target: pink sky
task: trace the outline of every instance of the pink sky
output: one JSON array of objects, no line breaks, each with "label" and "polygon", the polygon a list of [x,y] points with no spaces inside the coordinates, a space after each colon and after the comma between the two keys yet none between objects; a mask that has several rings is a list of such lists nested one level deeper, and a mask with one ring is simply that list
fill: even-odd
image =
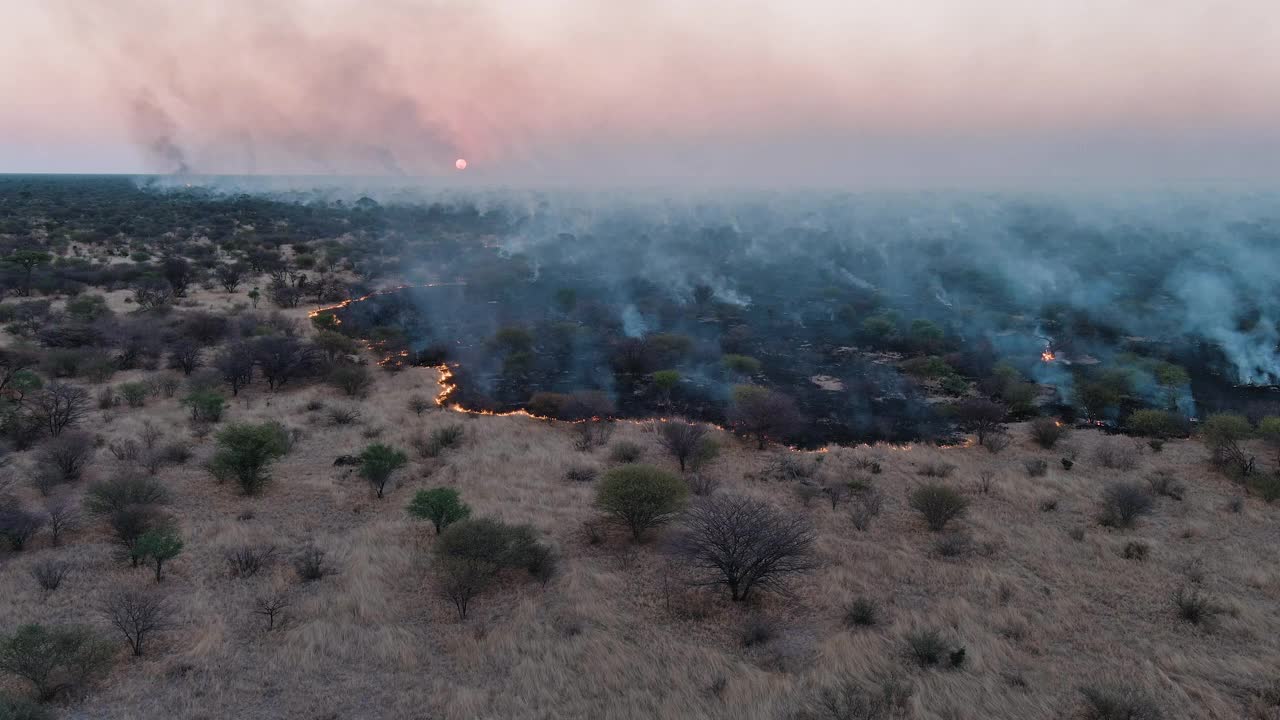
[{"label": "pink sky", "polygon": [[1280,12],[1273,0],[916,0],[752,2],[748,0],[559,0],[188,2],[121,0],[0,0],[0,22],[12,40],[0,44],[0,171],[172,171],[181,160],[196,172],[408,174],[451,177],[456,156],[469,159],[468,178],[516,182],[701,181],[711,183],[842,185],[862,182],[1020,178],[1119,178],[1276,177],[1280,148]]}]

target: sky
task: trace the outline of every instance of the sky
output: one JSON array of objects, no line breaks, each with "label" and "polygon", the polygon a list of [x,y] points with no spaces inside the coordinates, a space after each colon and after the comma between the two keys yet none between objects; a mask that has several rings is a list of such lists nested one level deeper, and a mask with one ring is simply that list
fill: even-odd
[{"label": "sky", "polygon": [[895,184],[951,185],[1044,182],[1157,182],[1206,179],[1273,180],[1280,174],[1280,9],[1275,0],[818,0],[262,0],[0,0],[0,172],[189,172],[203,174],[405,175],[445,181],[526,184],[673,184],[814,187]]}]

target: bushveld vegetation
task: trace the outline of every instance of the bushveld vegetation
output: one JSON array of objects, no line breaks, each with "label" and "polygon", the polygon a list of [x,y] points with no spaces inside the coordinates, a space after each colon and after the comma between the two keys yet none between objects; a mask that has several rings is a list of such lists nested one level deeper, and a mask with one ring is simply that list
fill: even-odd
[{"label": "bushveld vegetation", "polygon": [[[1280,420],[1265,409],[1190,422],[1178,409],[1185,378],[1144,358],[1122,360],[1151,378],[1080,364],[1077,407],[1041,403],[1029,375],[959,345],[948,328],[896,316],[869,297],[814,317],[846,317],[853,341],[901,366],[913,392],[929,392],[941,410],[875,433],[931,434],[913,444],[791,449],[817,423],[812,396],[780,383],[776,358],[760,351],[747,318],[704,285],[662,313],[686,312],[723,328],[721,344],[708,346],[695,333],[657,332],[611,345],[605,361],[627,393],[561,388],[525,393],[541,362],[582,340],[574,324],[601,311],[586,295],[556,295],[553,320],[476,339],[495,360],[493,394],[535,415],[466,415],[438,404],[444,349],[414,347],[424,368],[397,362],[411,313],[379,315],[363,336],[307,310],[402,282],[399,253],[484,254],[465,243],[503,222],[459,207],[407,208],[141,192],[107,182],[75,197],[33,179],[16,217],[4,214],[0,421],[0,717],[195,717],[212,712],[240,717],[395,717],[1042,718],[1273,717],[1280,650],[1272,529],[1280,518]],[[461,295],[483,304],[526,277],[511,258],[490,257]],[[688,368],[706,368],[726,390],[706,414],[692,413],[703,377]],[[475,377],[455,392],[479,403]],[[630,422],[651,407],[665,420]]]}]

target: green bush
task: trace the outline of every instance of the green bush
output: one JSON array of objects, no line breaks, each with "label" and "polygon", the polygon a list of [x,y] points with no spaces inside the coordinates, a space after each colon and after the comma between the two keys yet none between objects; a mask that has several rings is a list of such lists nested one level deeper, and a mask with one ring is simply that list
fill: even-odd
[{"label": "green bush", "polygon": [[119,393],[130,407],[135,408],[144,406],[147,398],[150,393],[150,389],[145,382],[126,382],[118,386]]},{"label": "green bush", "polygon": [[23,679],[31,684],[37,699],[42,702],[51,701],[59,695],[82,687],[106,672],[115,653],[110,643],[105,642],[90,629],[77,626],[48,626],[37,624],[20,626],[15,633],[0,640],[0,670]]},{"label": "green bush", "polygon": [[225,408],[226,400],[220,393],[209,389],[194,391],[181,401],[189,408],[192,420],[198,422],[216,423],[221,420]]},{"label": "green bush", "polygon": [[607,472],[598,486],[595,506],[616,521],[626,525],[632,533],[633,540],[638,541],[644,532],[666,523],[684,507],[688,493],[687,485],[675,474],[649,465],[632,464],[618,467]]},{"label": "green bush", "polygon": [[432,522],[437,534],[454,522],[465,519],[470,516],[470,508],[460,500],[459,494],[455,489],[440,487],[417,492],[407,507],[407,511],[415,517]]},{"label": "green bush", "polygon": [[259,424],[234,424],[225,428],[217,434],[216,439],[218,448],[209,465],[209,470],[219,481],[234,480],[246,495],[255,495],[270,480],[269,469],[270,464],[288,452],[289,438],[283,426],[275,421]]},{"label": "green bush", "polygon": [[361,476],[365,478],[375,490],[378,498],[382,498],[386,486],[395,472],[407,464],[408,458],[404,452],[382,443],[376,443],[368,446],[359,456]]},{"label": "green bush", "polygon": [[1179,436],[1185,433],[1183,420],[1179,416],[1167,411],[1154,409],[1144,409],[1133,412],[1126,421],[1126,427],[1131,433],[1141,436],[1162,439]]},{"label": "green bush", "polygon": [[938,483],[929,483],[916,488],[909,497],[909,505],[923,516],[930,530],[937,532],[944,530],[949,522],[962,516],[967,511],[968,501],[954,488]]},{"label": "green bush", "polygon": [[155,578],[158,583],[163,580],[162,569],[164,563],[176,557],[182,551],[184,544],[173,529],[168,527],[162,527],[147,531],[138,538],[133,551],[139,559],[153,564],[155,569]]},{"label": "green bush", "polygon": [[542,575],[551,567],[549,551],[535,539],[533,530],[527,526],[511,526],[494,519],[463,519],[452,524],[441,533],[434,546],[436,561],[437,590],[453,604],[461,619],[465,619],[472,600],[489,589],[505,569],[525,569],[532,578]]}]

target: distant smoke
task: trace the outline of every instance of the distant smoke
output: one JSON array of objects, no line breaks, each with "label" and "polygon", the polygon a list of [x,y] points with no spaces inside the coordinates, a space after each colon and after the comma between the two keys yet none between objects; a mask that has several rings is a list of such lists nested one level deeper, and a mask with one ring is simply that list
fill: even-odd
[{"label": "distant smoke", "polygon": [[157,172],[184,175],[189,173],[191,169],[186,158],[186,154],[176,141],[176,125],[172,119],[155,101],[149,93],[142,93],[135,97],[132,104],[132,118],[134,131],[149,161]]},{"label": "distant smoke", "polygon": [[[1266,51],[1280,42],[1276,23],[1246,22],[1239,8],[1202,12],[1193,1],[1162,5],[1157,12],[1133,3],[1092,2],[1090,12],[1060,13],[1013,0],[975,0],[959,13],[950,0],[920,0],[898,8],[866,3],[741,3],[727,0],[600,3],[589,0],[517,3],[488,0],[368,3],[357,0],[194,0],[190,2],[49,0],[58,44],[40,61],[63,64],[115,94],[129,114],[169,119],[139,133],[145,154],[154,164],[206,173],[425,175],[537,182],[815,187],[877,179],[913,185],[941,177],[946,184],[1032,178],[1274,175],[1280,140],[1280,100],[1269,89],[1280,83],[1280,62]],[[459,156],[472,163],[463,176],[451,169]],[[134,94],[145,87],[141,113]]]}]

